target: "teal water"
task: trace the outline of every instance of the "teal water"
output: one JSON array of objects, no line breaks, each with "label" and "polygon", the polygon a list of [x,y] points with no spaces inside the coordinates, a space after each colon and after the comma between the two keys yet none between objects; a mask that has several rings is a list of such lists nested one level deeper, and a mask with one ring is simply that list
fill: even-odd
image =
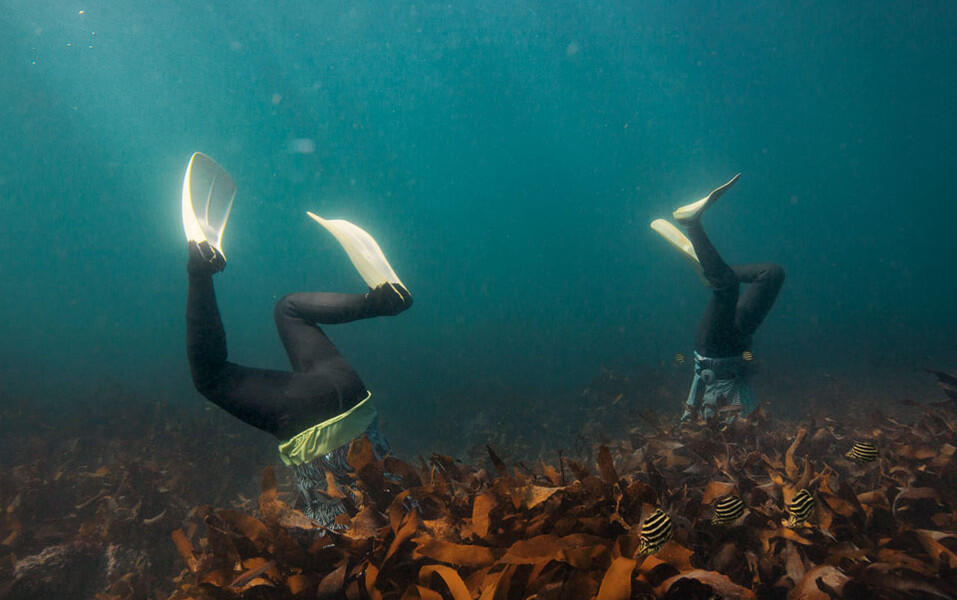
[{"label": "teal water", "polygon": [[776,261],[789,278],[754,347],[767,366],[761,385],[782,410],[800,411],[807,395],[782,380],[838,378],[848,387],[896,398],[931,388],[920,368],[957,366],[954,201],[957,70],[957,10],[952,3],[706,2],[633,3],[545,2],[79,2],[6,0],[0,39],[0,224],[0,391],[57,406],[98,399],[109,388],[188,405],[203,401],[191,388],[184,350],[185,246],[179,212],[180,187],[187,158],[198,149],[231,171],[240,189],[225,242],[229,265],[216,282],[233,361],[282,369],[287,365],[270,314],[280,295],[302,289],[364,290],[341,248],[304,213],[349,219],[373,233],[417,301],[403,316],[334,327],[330,334],[376,394],[395,445],[410,447],[450,421],[457,426],[523,397],[544,411],[568,402],[607,364],[663,365],[676,352],[691,353],[695,325],[708,296],[687,265],[649,230],[648,223],[743,171],[742,180],[705,218],[714,242],[730,262]]}]

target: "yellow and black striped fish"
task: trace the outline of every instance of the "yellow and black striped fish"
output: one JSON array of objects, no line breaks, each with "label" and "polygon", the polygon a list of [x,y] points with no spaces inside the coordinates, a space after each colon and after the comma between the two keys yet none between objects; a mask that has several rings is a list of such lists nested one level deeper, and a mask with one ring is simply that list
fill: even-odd
[{"label": "yellow and black striped fish", "polygon": [[755,358],[754,357],[753,353],[749,350],[745,350],[742,354],[742,359],[745,361],[751,361]]},{"label": "yellow and black striped fish", "polygon": [[743,514],[745,506],[741,498],[733,495],[728,495],[718,500],[714,507],[714,514],[712,520],[713,525],[722,525],[733,522]]},{"label": "yellow and black striped fish", "polygon": [[806,489],[802,489],[795,495],[787,506],[788,518],[785,526],[791,528],[795,528],[800,526],[806,521],[815,505],[817,501],[812,494]]},{"label": "yellow and black striped fish", "polygon": [[660,509],[656,509],[643,523],[639,539],[638,552],[643,555],[652,554],[656,552],[671,538],[673,531],[673,525],[671,517]]},{"label": "yellow and black striped fish", "polygon": [[864,441],[859,441],[854,443],[851,449],[844,455],[848,458],[857,462],[865,463],[875,461],[878,455],[878,449],[875,443]]},{"label": "yellow and black striped fish", "polygon": [[681,353],[676,353],[674,356],[674,361],[676,365],[682,365],[685,363],[686,359],[685,355]]}]

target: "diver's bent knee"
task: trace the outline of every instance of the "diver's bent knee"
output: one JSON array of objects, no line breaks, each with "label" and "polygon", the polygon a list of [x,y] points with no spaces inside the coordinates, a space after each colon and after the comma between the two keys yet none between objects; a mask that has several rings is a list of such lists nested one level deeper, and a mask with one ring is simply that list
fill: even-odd
[{"label": "diver's bent knee", "polygon": [[767,279],[777,282],[778,284],[782,284],[785,279],[785,273],[784,269],[780,265],[772,263],[768,265],[767,269],[766,274]]},{"label": "diver's bent knee", "polygon": [[225,369],[218,367],[198,367],[192,365],[192,378],[195,389],[208,400],[215,402],[214,398],[219,397],[222,393],[225,379],[226,379]]},{"label": "diver's bent knee", "polygon": [[218,381],[214,378],[193,376],[193,382],[194,386],[198,393],[207,399],[210,400],[217,395]]},{"label": "diver's bent knee", "polygon": [[274,317],[277,319],[282,316],[287,316],[295,313],[295,303],[294,299],[295,294],[288,294],[281,297],[274,306]]},{"label": "diver's bent knee", "polygon": [[208,400],[210,400],[215,394],[215,385],[200,381],[194,379],[194,387],[199,394]]}]

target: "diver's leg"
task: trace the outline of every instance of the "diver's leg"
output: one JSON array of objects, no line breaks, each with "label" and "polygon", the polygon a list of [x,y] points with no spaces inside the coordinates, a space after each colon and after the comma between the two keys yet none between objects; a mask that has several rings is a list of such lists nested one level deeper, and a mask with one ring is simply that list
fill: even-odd
[{"label": "diver's leg", "polygon": [[730,356],[740,351],[738,347],[738,337],[735,326],[735,310],[739,294],[738,286],[719,290],[714,290],[711,298],[699,322],[695,344],[696,349],[701,355],[712,358],[717,358]]},{"label": "diver's leg", "polygon": [[398,314],[412,304],[411,295],[401,286],[393,287],[386,284],[364,294],[350,294],[319,292],[304,292],[287,295],[280,299],[275,306],[274,315],[278,332],[295,372],[307,372],[325,361],[332,359],[341,359],[339,352],[317,324],[338,324],[378,316]]},{"label": "diver's leg", "polygon": [[699,220],[686,225],[685,229],[694,249],[695,253],[702,268],[703,274],[715,291],[738,286],[738,280],[732,270],[722,258],[711,242]]},{"label": "diver's leg", "polygon": [[226,266],[220,255],[206,243],[202,248],[194,242],[188,244],[189,259],[187,267],[189,279],[186,318],[187,322],[187,353],[194,382],[197,388],[205,387],[211,380],[216,378],[218,372],[226,362],[227,354],[225,334],[216,300],[212,276]]},{"label": "diver's leg", "polygon": [[282,440],[288,439],[309,427],[332,417],[353,406],[365,391],[364,385],[344,360],[328,361],[321,368],[309,373],[296,373],[247,367],[227,361],[225,337],[214,294],[211,275],[190,277],[187,307],[187,351],[195,387],[207,399],[246,423],[272,434]]},{"label": "diver's leg", "polygon": [[733,271],[740,282],[750,284],[738,301],[735,319],[737,329],[742,335],[751,336],[761,324],[775,302],[785,278],[784,269],[778,265],[771,263],[743,265],[733,267]]},{"label": "diver's leg", "polygon": [[295,372],[307,372],[324,361],[334,358],[340,359],[341,355],[330,340],[316,323],[346,323],[363,317],[365,303],[363,294],[311,293],[296,293],[285,296],[278,301],[274,309],[274,317],[280,338]]},{"label": "diver's leg", "polygon": [[334,416],[355,404],[365,391],[364,385],[352,369],[341,359],[327,361],[322,368],[310,373],[295,373],[246,367],[228,361],[225,334],[216,300],[212,278],[225,264],[220,255],[215,256],[208,245],[202,249],[194,243],[190,245],[189,284],[187,303],[187,352],[195,387],[204,397],[246,423],[272,434],[280,439],[287,439],[310,426]]},{"label": "diver's leg", "polygon": [[[246,423],[271,434],[281,440],[286,440],[314,425],[338,415],[355,405],[365,395],[365,387],[354,370],[341,360],[328,361],[312,372],[300,373],[252,368],[225,361],[216,368],[205,365],[202,379],[193,376],[197,389],[207,399]],[[197,371],[191,355],[191,366]]]},{"label": "diver's leg", "polygon": [[730,355],[736,351],[735,313],[739,295],[739,283],[732,269],[726,264],[710,241],[699,221],[694,221],[685,227],[703,269],[703,274],[713,289],[712,297],[700,321],[696,337],[696,348],[702,355],[710,357],[720,357]]},{"label": "diver's leg", "polygon": [[201,247],[194,242],[189,245],[189,262],[187,267],[189,279],[186,316],[187,324],[187,354],[195,387],[202,395],[228,412],[247,423],[275,435],[280,428],[282,417],[278,409],[282,404],[285,390],[289,385],[292,374],[244,367],[227,361],[226,338],[216,300],[212,276],[226,265],[222,256],[207,244]]}]

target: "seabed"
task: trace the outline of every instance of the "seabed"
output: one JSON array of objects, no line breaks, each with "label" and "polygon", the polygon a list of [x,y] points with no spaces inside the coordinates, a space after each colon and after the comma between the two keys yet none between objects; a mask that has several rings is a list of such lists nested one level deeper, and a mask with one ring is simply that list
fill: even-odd
[{"label": "seabed", "polygon": [[[55,422],[7,397],[0,420],[0,598],[192,599],[215,598],[454,598],[624,599],[631,598],[957,598],[957,378],[937,372],[944,393],[896,407],[894,416],[870,408],[833,416],[822,410],[793,421],[775,418],[766,406],[745,418],[676,425],[677,414],[638,412],[614,376],[605,373],[584,393],[600,395],[623,427],[597,441],[582,433],[574,447],[547,448],[548,427],[539,432],[542,441],[531,455],[527,444],[494,437],[491,419],[468,430],[472,440],[489,440],[465,462],[437,453],[427,458],[376,460],[366,440],[354,441],[349,451],[360,501],[341,517],[337,532],[321,528],[298,511],[291,477],[278,464],[272,444],[219,412],[120,399],[103,399],[103,413]],[[659,508],[670,517],[671,535],[652,549],[647,548],[646,519]],[[722,525],[712,523],[715,502],[732,494],[744,502],[743,514]],[[806,519],[788,526],[788,505],[802,489],[815,499]],[[878,456],[868,463],[846,456],[857,441],[875,444]],[[598,422],[575,425],[583,432],[601,430]],[[248,496],[255,480],[259,498]]]}]

